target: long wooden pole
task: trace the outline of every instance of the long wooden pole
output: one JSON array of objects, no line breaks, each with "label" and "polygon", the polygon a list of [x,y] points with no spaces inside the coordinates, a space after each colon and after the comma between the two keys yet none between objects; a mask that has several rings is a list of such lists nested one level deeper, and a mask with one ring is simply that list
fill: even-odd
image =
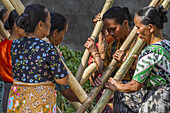
[{"label": "long wooden pole", "polygon": [[[101,85],[97,87],[94,87],[88,95],[90,99],[90,102],[86,102],[86,103],[82,104],[80,108],[78,109],[77,113],[83,113],[88,107],[88,105],[92,102],[99,92],[103,87],[105,82],[109,79],[110,75],[112,74],[116,67],[118,62],[117,62],[114,58],[106,69],[104,73],[102,74],[101,81]],[[121,49],[119,50],[126,51],[130,45],[132,41],[136,35],[137,28],[135,26],[129,35],[126,39],[123,44],[120,48]],[[158,2],[158,0],[154,0],[150,3],[153,4],[156,2]],[[85,104],[87,103],[88,103],[89,104]]]},{"label": "long wooden pole", "polygon": [[62,61],[67,70],[69,74],[68,81],[68,83],[70,87],[76,95],[82,104],[83,103],[86,101],[89,101],[90,99],[86,93],[82,88],[78,82],[69,69],[66,65],[62,59]]},{"label": "long wooden pole", "polygon": [[9,38],[10,34],[7,30],[4,29],[4,25],[0,19],[0,32],[2,36],[4,39]]},{"label": "long wooden pole", "polygon": [[10,0],[11,3],[14,7],[19,15],[21,15],[24,11],[25,7],[24,6],[20,0]]},{"label": "long wooden pole", "polygon": [[12,4],[11,4],[9,0],[1,0],[2,2],[9,12],[10,12],[15,9]]},{"label": "long wooden pole", "polygon": [[[97,87],[94,87],[90,92],[88,95],[90,98],[90,102],[87,102],[83,104],[82,105],[78,110],[77,113],[82,113],[88,108],[88,104],[89,106],[90,104],[94,99],[102,88],[103,88],[104,84],[108,79],[113,72],[116,67],[117,67],[117,63],[119,63],[114,59],[113,59],[102,75],[101,80],[101,85]],[[126,51],[126,50],[130,45],[136,34],[136,32],[137,28],[135,26],[123,44],[120,49],[120,50],[125,51]]]},{"label": "long wooden pole", "polygon": [[[126,60],[121,66],[115,75],[114,78],[115,79],[119,81],[122,80],[131,66],[134,60],[132,57],[132,55],[138,55],[139,53],[142,49],[145,43],[139,38],[134,46],[130,52],[130,53],[127,58]],[[102,96],[99,100],[95,107],[94,108],[91,113],[101,113],[104,108],[108,102],[111,96],[113,95],[114,91],[110,89],[106,89],[105,93]],[[169,6],[170,0],[167,0],[162,3],[162,4],[166,10]],[[150,6],[153,4],[148,5]]]},{"label": "long wooden pole", "polygon": [[[85,51],[81,60],[81,62],[77,71],[76,75],[75,76],[79,83],[79,81],[80,81],[84,71],[87,66],[87,62],[89,57],[89,52],[86,48]],[[103,26],[103,22],[102,21],[98,21],[95,26],[93,31],[90,37],[94,40],[96,39],[96,38],[99,34]],[[103,14],[111,7],[114,1],[115,0],[106,0],[102,10],[101,13],[100,17],[101,16],[102,19]]]},{"label": "long wooden pole", "polygon": [[[4,39],[9,38],[10,34],[7,30],[4,29],[4,25],[0,19],[0,32]],[[1,0],[2,2],[9,12],[10,12],[15,9],[14,8],[12,5],[9,0]]]},{"label": "long wooden pole", "polygon": [[80,85],[82,85],[87,81],[85,80],[89,80],[88,79],[92,73],[94,73],[97,69],[96,63],[93,63],[89,65],[85,70],[80,81]]},{"label": "long wooden pole", "polygon": [[[114,77],[115,79],[120,81],[120,80],[124,79],[123,78],[126,74],[128,70],[131,66],[133,62],[135,59],[132,58],[132,55],[138,55],[141,50],[142,49],[144,44],[141,39],[138,39],[138,40],[135,45],[132,49],[130,53],[127,58],[127,59],[121,66],[117,72]],[[104,108],[108,102],[111,96],[113,95],[114,91],[109,89],[106,89],[105,92],[99,100],[95,107],[94,108],[91,113],[100,113]]]}]

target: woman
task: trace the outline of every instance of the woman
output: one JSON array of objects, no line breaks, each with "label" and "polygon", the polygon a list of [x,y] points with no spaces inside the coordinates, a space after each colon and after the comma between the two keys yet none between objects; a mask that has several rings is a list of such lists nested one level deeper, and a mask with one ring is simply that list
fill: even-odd
[{"label": "woman", "polygon": [[11,51],[11,47],[12,41],[18,38],[19,38],[25,34],[20,34],[19,32],[21,28],[17,27],[16,24],[16,20],[18,17],[19,16],[15,10],[14,10],[10,13],[9,17],[6,21],[4,25],[4,28],[9,31],[10,31],[10,37],[7,39],[5,39],[1,42],[0,43],[0,72],[1,78],[4,82],[4,90],[2,102],[3,104],[2,103],[3,108],[3,112],[7,112],[7,105],[9,93],[11,87],[13,82],[12,71],[11,61],[11,57],[10,53]]},{"label": "woman", "polygon": [[[118,50],[125,40],[126,38],[129,34],[131,30],[130,25],[131,27],[131,17],[128,8],[122,8],[118,6],[114,6],[107,11],[106,12],[103,16],[102,20],[104,25],[104,29],[102,31],[99,36],[98,49],[98,51],[96,47],[94,42],[90,37],[88,40],[85,45],[85,46],[90,52],[95,60],[95,61],[100,60],[97,62],[96,63],[98,66],[99,67],[104,64],[104,69],[107,67],[113,58],[120,62],[124,62],[122,61],[125,54],[123,51],[119,50]],[[129,112],[129,113],[133,110],[130,110],[126,105],[125,107],[124,102],[120,101],[121,100],[116,98],[120,98],[122,94],[120,92],[116,92],[114,95],[113,110],[113,112],[117,113],[120,112]],[[132,79],[131,78],[133,70],[131,70],[125,77],[123,80],[123,82],[127,83],[128,82]],[[100,78],[97,73],[97,75],[94,77],[95,80],[96,76],[98,77],[97,78],[93,83],[94,86],[99,86],[101,82]],[[111,42],[107,43],[107,37],[110,37],[111,36],[115,39]],[[121,64],[122,63],[119,63],[116,70],[114,71],[112,75],[115,75],[115,73]],[[95,21],[99,21],[101,20],[98,15]],[[103,62],[102,64],[102,62],[99,64],[98,62],[102,60]],[[102,74],[103,70],[102,71],[98,71]],[[102,96],[102,92],[103,92],[102,90],[101,94]],[[100,97],[99,95],[98,100]],[[107,31],[104,30],[106,29]]]},{"label": "woman", "polygon": [[14,80],[13,85],[11,88],[8,103],[8,112],[47,112],[56,113],[56,99],[55,87],[54,82],[64,85],[67,84],[68,73],[65,68],[61,61],[56,48],[52,45],[40,39],[49,35],[51,24],[50,22],[51,20],[50,14],[47,8],[42,5],[37,4],[33,4],[26,7],[23,14],[19,17],[17,21],[17,25],[24,29],[26,33],[26,37],[23,37],[17,40],[14,40],[12,44],[11,51],[12,67],[12,71],[14,74]]},{"label": "woman", "polygon": [[142,87],[148,88],[148,92],[144,97],[139,110],[139,113],[152,113],[150,112],[159,113],[166,113],[170,112],[169,109],[170,101],[169,103],[170,97],[169,99],[170,87],[169,81],[170,69],[169,67],[170,63],[170,57],[169,59],[170,53],[170,41],[167,40],[162,37],[163,22],[164,23],[168,21],[166,14],[166,11],[161,7],[156,8],[154,7],[146,7],[138,11],[134,19],[135,24],[138,29],[137,32],[138,33],[140,38],[145,42],[149,43],[149,45],[145,48],[144,48],[139,57],[136,69],[133,78],[129,83],[125,84],[123,84],[119,82],[112,78],[110,78],[108,82],[105,86],[115,91],[119,91],[129,93],[135,92],[139,91]]},{"label": "woman", "polygon": [[[5,22],[8,18],[9,14],[10,14],[8,10],[4,7],[4,8],[0,10],[0,19],[4,25]],[[3,39],[4,41],[4,38],[0,33],[0,43]]]},{"label": "woman", "polygon": [[[57,48],[58,52],[60,55],[60,56],[63,60],[64,62],[64,57],[62,56],[62,52],[60,52],[60,50],[56,47],[63,41],[65,33],[67,32],[68,26],[66,18],[62,15],[58,13],[50,13],[51,17],[51,27],[49,36],[47,36],[47,39],[49,39],[49,42]],[[60,91],[63,96],[67,99],[71,101],[79,101],[77,97],[74,93],[70,88],[69,85],[64,85],[56,84],[56,89]]]}]

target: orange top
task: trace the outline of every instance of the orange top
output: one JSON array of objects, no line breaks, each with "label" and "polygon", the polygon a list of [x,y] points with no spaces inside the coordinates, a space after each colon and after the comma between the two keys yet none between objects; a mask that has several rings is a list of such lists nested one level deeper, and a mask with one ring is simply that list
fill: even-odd
[{"label": "orange top", "polygon": [[8,82],[13,82],[13,78],[11,74],[12,72],[11,56],[11,54],[10,56],[11,48],[12,41],[11,41],[7,39],[6,39],[1,42],[0,43],[0,75],[2,80]]}]

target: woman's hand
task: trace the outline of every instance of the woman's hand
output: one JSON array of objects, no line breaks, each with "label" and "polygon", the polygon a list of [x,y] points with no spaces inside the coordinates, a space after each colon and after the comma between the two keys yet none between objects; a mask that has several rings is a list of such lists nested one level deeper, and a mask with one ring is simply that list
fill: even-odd
[{"label": "woman's hand", "polygon": [[124,58],[125,53],[123,51],[119,50],[118,50],[114,53],[113,57],[116,61],[117,59],[117,61],[122,63]]},{"label": "woman's hand", "polygon": [[93,23],[96,25],[97,22],[100,21],[101,21],[100,13],[98,13],[98,14],[95,18],[94,20],[93,18]]},{"label": "woman's hand", "polygon": [[113,78],[109,78],[108,82],[105,84],[105,87],[110,89],[114,91],[117,91],[118,89],[118,84],[120,84],[120,82]]},{"label": "woman's hand", "polygon": [[[132,58],[136,59],[135,60],[132,65],[131,68],[133,70],[137,69],[136,68],[136,67],[138,60],[138,55],[132,55]],[[123,63],[127,58],[127,57],[129,54],[129,52],[128,52],[123,59]]]},{"label": "woman's hand", "polygon": [[92,55],[94,58],[93,53],[95,53],[97,52],[97,50],[94,40],[92,38],[88,38],[88,39],[85,44],[84,47],[86,47]]},{"label": "woman's hand", "polygon": [[131,68],[133,70],[137,69],[136,68],[136,67],[138,60],[138,55],[132,55],[132,58],[135,58],[135,60],[132,65]]},{"label": "woman's hand", "polygon": [[94,86],[98,86],[96,87],[100,86],[101,82],[101,78],[98,76],[97,76],[92,85]]},{"label": "woman's hand", "polygon": [[[98,21],[102,21],[101,17],[100,16],[101,13],[97,13],[99,14],[94,18],[96,19],[93,19],[93,24],[94,22],[95,26]],[[105,35],[106,35],[106,30],[103,28],[101,31],[102,34]]]}]

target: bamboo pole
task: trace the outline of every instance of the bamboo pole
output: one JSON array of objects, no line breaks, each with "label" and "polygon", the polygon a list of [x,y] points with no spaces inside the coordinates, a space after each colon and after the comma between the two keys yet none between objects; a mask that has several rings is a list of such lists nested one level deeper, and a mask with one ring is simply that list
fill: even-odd
[{"label": "bamboo pole", "polygon": [[10,0],[11,3],[14,7],[19,15],[21,15],[24,11],[25,7],[24,6],[20,0]]},{"label": "bamboo pole", "polygon": [[5,39],[9,38],[10,34],[7,30],[4,29],[4,25],[0,19],[0,32],[4,39],[5,37]]},{"label": "bamboo pole", "polygon": [[[70,102],[74,109],[77,111],[81,105],[81,103],[79,102]],[[87,113],[86,111],[85,113]],[[92,110],[92,109],[91,108],[91,110]]]},{"label": "bamboo pole", "polygon": [[61,60],[67,70],[69,74],[68,81],[68,83],[70,87],[76,95],[82,104],[83,103],[86,101],[89,101],[91,99],[89,98],[88,97],[88,96],[84,90],[83,90],[81,86],[71,72],[62,59]]},{"label": "bamboo pole", "polygon": [[[109,78],[111,74],[112,74],[114,70],[117,66],[117,62],[118,63],[115,59],[113,59],[102,75],[101,80],[101,85],[97,87],[94,87],[90,92],[88,95],[90,98],[90,102],[87,102],[83,104],[82,105],[78,110],[77,113],[82,113],[87,109],[90,104],[94,99],[102,88],[103,88],[104,84]],[[125,51],[126,51],[126,50],[130,45],[136,35],[137,28],[135,26],[129,35],[120,48],[120,50]],[[89,104],[86,104],[87,103]]]},{"label": "bamboo pole", "polygon": [[[86,104],[85,103],[81,105],[82,106],[78,109],[77,113],[83,113],[88,107],[88,105],[92,102],[99,92],[103,87],[105,82],[109,79],[110,75],[112,74],[115,69],[117,65],[117,62],[114,58],[106,69],[104,73],[102,74],[101,81],[101,85],[98,87],[94,87],[88,95],[90,99],[90,102],[85,102],[89,104]],[[132,41],[136,35],[137,28],[135,26],[129,35],[124,42],[120,49],[120,50],[125,51],[126,51],[126,50],[130,45]],[[160,1],[158,0],[153,0],[150,4],[150,5],[154,6],[152,5],[156,3]]]},{"label": "bamboo pole", "polygon": [[14,10],[14,8],[12,4],[11,4],[9,0],[1,0],[2,2],[9,12],[12,12],[10,11]]},{"label": "bamboo pole", "polygon": [[[126,60],[121,66],[115,75],[114,78],[115,79],[119,81],[121,81],[124,77],[131,66],[133,62],[136,59],[132,58],[132,55],[138,55],[142,49],[145,43],[139,38],[134,46],[130,52],[130,53],[127,58]],[[105,93],[102,96],[94,108],[91,113],[101,113],[104,108],[108,102],[111,96],[113,95],[114,91],[110,89],[106,89]],[[170,0],[166,0],[168,1],[164,1],[162,4],[166,10],[167,8],[168,10],[169,5],[168,5],[170,2]]]},{"label": "bamboo pole", "polygon": [[56,106],[57,110],[57,113],[62,113],[62,112],[58,106]]},{"label": "bamboo pole", "polygon": [[96,63],[93,63],[89,65],[85,70],[80,81],[80,85],[82,85],[87,81],[85,80],[89,80],[88,79],[92,73],[93,73],[97,70]]},{"label": "bamboo pole", "polygon": [[164,0],[162,4],[160,5],[164,5],[163,6],[167,11],[170,6],[170,0]]},{"label": "bamboo pole", "polygon": [[81,105],[81,103],[77,102],[70,102],[75,110],[79,110],[78,109]]},{"label": "bamboo pole", "polygon": [[[4,39],[9,38],[10,34],[7,30],[4,29],[4,25],[2,21],[0,19],[0,32]],[[12,12],[10,11],[14,10],[14,8],[10,2],[9,0],[1,0],[2,2],[9,12]]]},{"label": "bamboo pole", "polygon": [[[127,58],[126,60],[121,66],[117,72],[114,77],[115,79],[120,81],[120,80],[124,79],[122,78],[124,77],[131,66],[133,62],[135,59],[131,57],[133,56],[131,55],[138,55],[141,50],[142,50],[144,43],[141,39],[138,39],[135,45],[130,52],[130,53]],[[99,100],[95,107],[94,108],[91,113],[100,113],[104,108],[108,102],[111,96],[113,95],[114,91],[109,89],[106,89],[105,92]]]},{"label": "bamboo pole", "polygon": [[[89,55],[90,54],[88,50],[86,48],[85,51],[81,60],[81,62],[77,71],[76,75],[75,76],[79,83],[79,81],[80,81],[84,71],[87,66],[87,63]],[[103,22],[102,21],[98,21],[95,26],[93,31],[90,37],[94,40],[96,39],[96,38],[99,34],[103,26]],[[101,16],[102,19],[103,14],[111,7],[114,1],[115,0],[106,0],[102,10],[101,13],[100,17]]]}]

